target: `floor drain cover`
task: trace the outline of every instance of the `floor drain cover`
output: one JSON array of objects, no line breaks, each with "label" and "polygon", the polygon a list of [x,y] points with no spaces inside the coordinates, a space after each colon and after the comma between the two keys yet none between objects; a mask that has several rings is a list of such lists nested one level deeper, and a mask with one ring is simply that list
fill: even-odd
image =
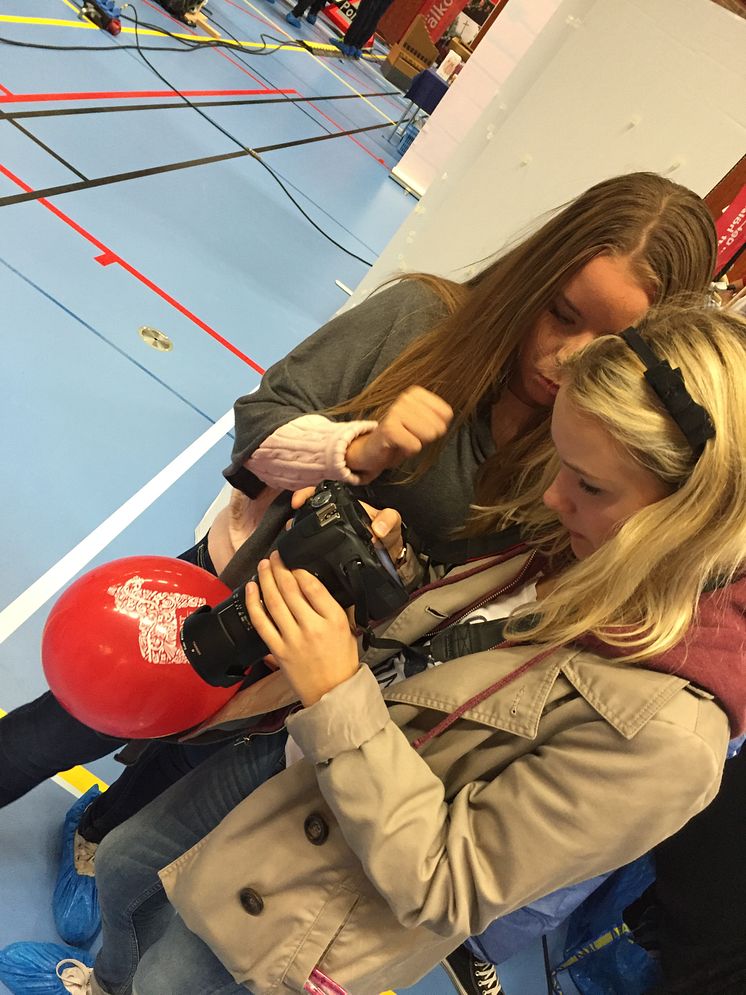
[{"label": "floor drain cover", "polygon": [[142,340],[148,345],[158,351],[167,352],[173,350],[173,344],[169,337],[157,329],[149,326],[144,326],[139,329],[139,334]]}]

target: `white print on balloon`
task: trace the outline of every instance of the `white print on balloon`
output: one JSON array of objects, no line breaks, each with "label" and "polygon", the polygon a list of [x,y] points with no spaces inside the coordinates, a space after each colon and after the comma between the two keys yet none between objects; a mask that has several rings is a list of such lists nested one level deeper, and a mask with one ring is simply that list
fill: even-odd
[{"label": "white print on balloon", "polygon": [[143,589],[144,579],[136,574],[123,584],[110,587],[107,592],[113,596],[116,610],[139,618],[139,648],[144,661],[156,664],[184,664],[189,663],[180,644],[179,633],[185,616],[206,603],[206,599],[184,594]]}]

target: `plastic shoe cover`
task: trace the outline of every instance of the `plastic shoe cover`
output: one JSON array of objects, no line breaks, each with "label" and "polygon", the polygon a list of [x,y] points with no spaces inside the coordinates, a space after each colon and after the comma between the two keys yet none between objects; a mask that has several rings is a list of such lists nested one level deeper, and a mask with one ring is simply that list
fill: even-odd
[{"label": "plastic shoe cover", "polygon": [[288,12],[285,17],[285,20],[291,25],[296,28],[301,28],[301,23],[300,19],[291,12]]},{"label": "plastic shoe cover", "polygon": [[95,877],[88,873],[80,873],[81,868],[76,866],[76,832],[84,811],[100,792],[98,786],[94,785],[69,810],[64,821],[62,835],[62,850],[53,899],[53,910],[56,927],[62,939],[67,943],[77,946],[87,946],[100,929],[101,921]]},{"label": "plastic shoe cover", "polygon": [[[17,942],[0,951],[0,980],[15,995],[63,995],[67,991],[86,995],[87,989],[86,973],[93,963],[93,958],[85,951],[59,944],[31,942]],[[64,982],[56,970],[60,964],[60,974],[69,973]],[[79,983],[75,977],[75,973],[83,980]],[[77,988],[69,985],[79,984]]]},{"label": "plastic shoe cover", "polygon": [[342,51],[344,51],[345,46],[341,38],[336,37],[329,38],[329,43]]},{"label": "plastic shoe cover", "polygon": [[355,48],[347,44],[342,44],[342,50],[343,54],[349,57],[353,57],[355,52]]},{"label": "plastic shoe cover", "polygon": [[306,20],[309,24],[313,25],[316,23],[317,19],[317,15],[312,13],[308,13],[306,16]]},{"label": "plastic shoe cover", "polygon": [[353,50],[354,58],[357,59],[361,59],[363,54],[362,49],[358,48],[354,48]]}]

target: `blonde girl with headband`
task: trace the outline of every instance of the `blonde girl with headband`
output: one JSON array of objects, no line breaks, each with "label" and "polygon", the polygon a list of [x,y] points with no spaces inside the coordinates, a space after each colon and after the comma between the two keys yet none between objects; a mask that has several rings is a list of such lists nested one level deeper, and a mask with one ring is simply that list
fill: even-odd
[{"label": "blonde girl with headband", "polygon": [[[549,440],[536,455],[525,498],[500,494],[473,519],[486,530],[519,522],[529,541],[451,569],[430,571],[407,606],[376,633],[399,641],[402,669],[412,663],[415,674],[380,691],[374,673],[391,649],[360,652],[343,611],[310,573],[286,570],[275,554],[260,564],[261,603],[253,581],[246,590],[251,619],[302,706],[286,723],[304,758],[247,794],[251,774],[235,749],[229,759],[213,757],[105,840],[97,865],[104,921],[103,947],[93,971],[81,963],[56,964],[65,990],[107,995],[161,995],[165,992],[276,995],[301,991],[366,995],[413,983],[471,934],[548,892],[625,864],[675,832],[717,793],[728,741],[746,728],[746,416],[746,322],[715,310],[686,309],[653,315],[619,337],[603,336],[563,363]],[[7,981],[9,965],[29,960],[29,944],[12,946],[0,957],[0,978]],[[225,818],[202,839],[218,808]],[[268,752],[265,776],[275,772],[275,757]],[[34,944],[34,956],[57,954]]]}]

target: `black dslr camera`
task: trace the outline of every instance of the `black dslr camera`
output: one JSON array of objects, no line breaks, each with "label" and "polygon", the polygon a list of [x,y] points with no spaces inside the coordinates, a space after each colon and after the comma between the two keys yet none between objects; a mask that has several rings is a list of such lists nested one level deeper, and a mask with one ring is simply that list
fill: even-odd
[{"label": "black dslr camera", "polygon": [[[386,551],[374,542],[369,527],[371,521],[364,509],[343,484],[324,480],[295,515],[290,529],[281,533],[273,545],[289,569],[306,569],[318,578],[342,607],[354,606],[357,624],[366,627],[371,619],[384,619],[406,603],[408,596]],[[246,608],[244,587],[240,587],[226,600],[214,608],[205,605],[185,619],[181,633],[181,643],[189,662],[202,679],[213,686],[231,686],[244,680],[247,670],[269,653],[266,645],[253,628]]]}]

